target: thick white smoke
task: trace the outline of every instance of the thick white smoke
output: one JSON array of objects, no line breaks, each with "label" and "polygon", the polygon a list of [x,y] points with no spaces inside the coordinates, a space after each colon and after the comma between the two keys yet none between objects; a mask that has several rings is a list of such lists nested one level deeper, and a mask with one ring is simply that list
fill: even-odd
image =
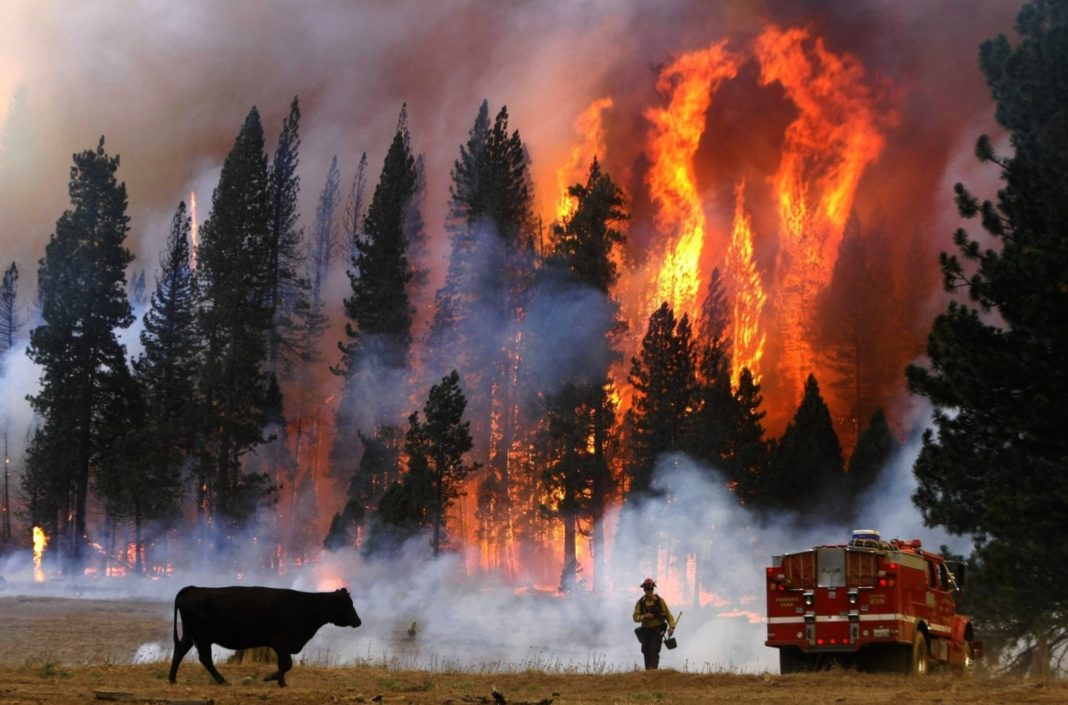
[{"label": "thick white smoke", "polygon": [[[589,673],[639,668],[641,656],[630,618],[642,578],[655,577],[674,614],[682,613],[677,633],[679,648],[662,653],[662,667],[699,671],[761,672],[777,668],[777,651],[765,647],[765,571],[772,555],[847,541],[853,528],[876,528],[887,538],[920,539],[930,551],[944,544],[961,553],[969,550],[964,540],[925,528],[909,497],[916,486],[910,470],[920,447],[916,438],[889,462],[862,504],[863,527],[850,526],[833,520],[799,529],[789,515],[763,521],[741,506],[715,473],[678,454],[663,459],[658,466],[653,484],[666,498],[645,502],[640,509],[624,506],[622,515],[608,519],[620,527],[611,546],[609,588],[604,595],[581,590],[565,596],[509,585],[492,576],[468,575],[459,554],[430,560],[426,538],[413,539],[395,558],[368,560],[348,549],[323,555],[317,561],[283,575],[255,568],[257,558],[248,556],[239,572],[233,559],[202,561],[200,567],[156,580],[109,578],[51,578],[42,583],[32,582],[32,558],[27,551],[10,555],[0,569],[7,583],[0,595],[44,595],[159,600],[161,616],[169,617],[174,594],[184,585],[258,584],[312,591],[348,586],[364,624],[357,630],[325,627],[307,646],[302,659],[335,665],[364,662],[419,669],[511,670],[528,667]],[[704,563],[706,596],[699,605],[676,594],[672,575],[658,575],[650,563],[642,563],[654,525],[691,538]],[[130,654],[129,659],[170,658],[170,631]]]}]

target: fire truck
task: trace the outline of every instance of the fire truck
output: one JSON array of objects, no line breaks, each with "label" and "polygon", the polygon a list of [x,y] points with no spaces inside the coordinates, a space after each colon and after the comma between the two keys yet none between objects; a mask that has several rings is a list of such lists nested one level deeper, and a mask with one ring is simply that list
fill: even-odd
[{"label": "fire truck", "polygon": [[974,640],[971,619],[957,612],[955,598],[964,585],[965,565],[924,550],[919,539],[882,541],[877,530],[856,530],[848,544],[818,546],[805,551],[774,556],[767,573],[767,646],[779,649],[781,674],[822,668],[834,664],[871,671],[924,675],[933,666],[943,666],[960,673],[968,673],[981,652],[981,645]]}]

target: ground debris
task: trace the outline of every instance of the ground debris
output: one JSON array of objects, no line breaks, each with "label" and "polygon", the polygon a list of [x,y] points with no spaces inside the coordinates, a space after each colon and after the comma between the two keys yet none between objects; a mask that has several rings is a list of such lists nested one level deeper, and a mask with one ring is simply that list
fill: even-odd
[{"label": "ground debris", "polygon": [[132,703],[151,703],[157,705],[214,705],[213,699],[197,698],[167,698],[140,696],[130,692],[106,690],[92,690],[95,699],[106,701],[122,701]]},{"label": "ground debris", "polygon": [[495,689],[491,692],[491,697],[467,695],[462,696],[458,699],[450,698],[444,701],[444,705],[455,705],[458,703],[468,703],[476,705],[552,705],[554,699],[550,698],[546,698],[536,701],[529,701],[509,700],[500,692]]}]

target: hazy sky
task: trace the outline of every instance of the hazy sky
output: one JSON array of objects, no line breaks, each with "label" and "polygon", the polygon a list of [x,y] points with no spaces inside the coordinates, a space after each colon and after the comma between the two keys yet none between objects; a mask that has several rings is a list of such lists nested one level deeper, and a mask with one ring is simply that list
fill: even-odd
[{"label": "hazy sky", "polygon": [[[493,111],[505,104],[532,153],[541,210],[548,217],[556,196],[554,174],[578,139],[572,122],[596,97],[613,96],[608,163],[623,184],[648,132],[644,111],[658,100],[654,88],[656,70],[677,55],[728,37],[738,50],[770,21],[783,26],[810,26],[834,50],[859,56],[872,75],[891,84],[904,117],[888,140],[885,162],[936,177],[964,134],[970,147],[973,119],[989,119],[990,101],[976,66],[977,43],[999,31],[1010,31],[1017,3],[994,0],[783,2],[715,2],[585,0],[552,2],[282,0],[65,2],[33,0],[0,0],[0,122],[4,122],[17,87],[25,88],[24,115],[9,121],[3,154],[8,179],[0,183],[0,262],[15,260],[33,270],[59,214],[67,206],[66,181],[73,152],[93,147],[104,134],[109,152],[122,156],[119,177],[128,183],[134,254],[156,251],[177,203],[195,188],[203,220],[221,162],[251,106],[259,108],[271,150],[292,97],[299,94],[303,108],[301,165],[304,216],[309,220],[331,156],[338,154],[346,191],[361,151],[368,152],[373,184],[402,103],[407,101],[414,148],[428,157],[427,222],[433,238],[440,233],[450,167],[484,97]],[[940,164],[901,163],[915,148]]]}]

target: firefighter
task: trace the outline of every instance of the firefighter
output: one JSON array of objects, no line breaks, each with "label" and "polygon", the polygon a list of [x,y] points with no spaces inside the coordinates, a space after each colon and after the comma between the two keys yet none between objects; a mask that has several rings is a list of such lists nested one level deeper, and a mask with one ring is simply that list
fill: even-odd
[{"label": "firefighter", "polygon": [[634,609],[633,620],[641,625],[634,630],[640,642],[646,670],[654,670],[658,668],[661,647],[666,630],[668,637],[674,634],[675,620],[664,599],[654,592],[657,583],[651,578],[646,578],[640,585],[644,592],[643,597],[638,600]]}]

